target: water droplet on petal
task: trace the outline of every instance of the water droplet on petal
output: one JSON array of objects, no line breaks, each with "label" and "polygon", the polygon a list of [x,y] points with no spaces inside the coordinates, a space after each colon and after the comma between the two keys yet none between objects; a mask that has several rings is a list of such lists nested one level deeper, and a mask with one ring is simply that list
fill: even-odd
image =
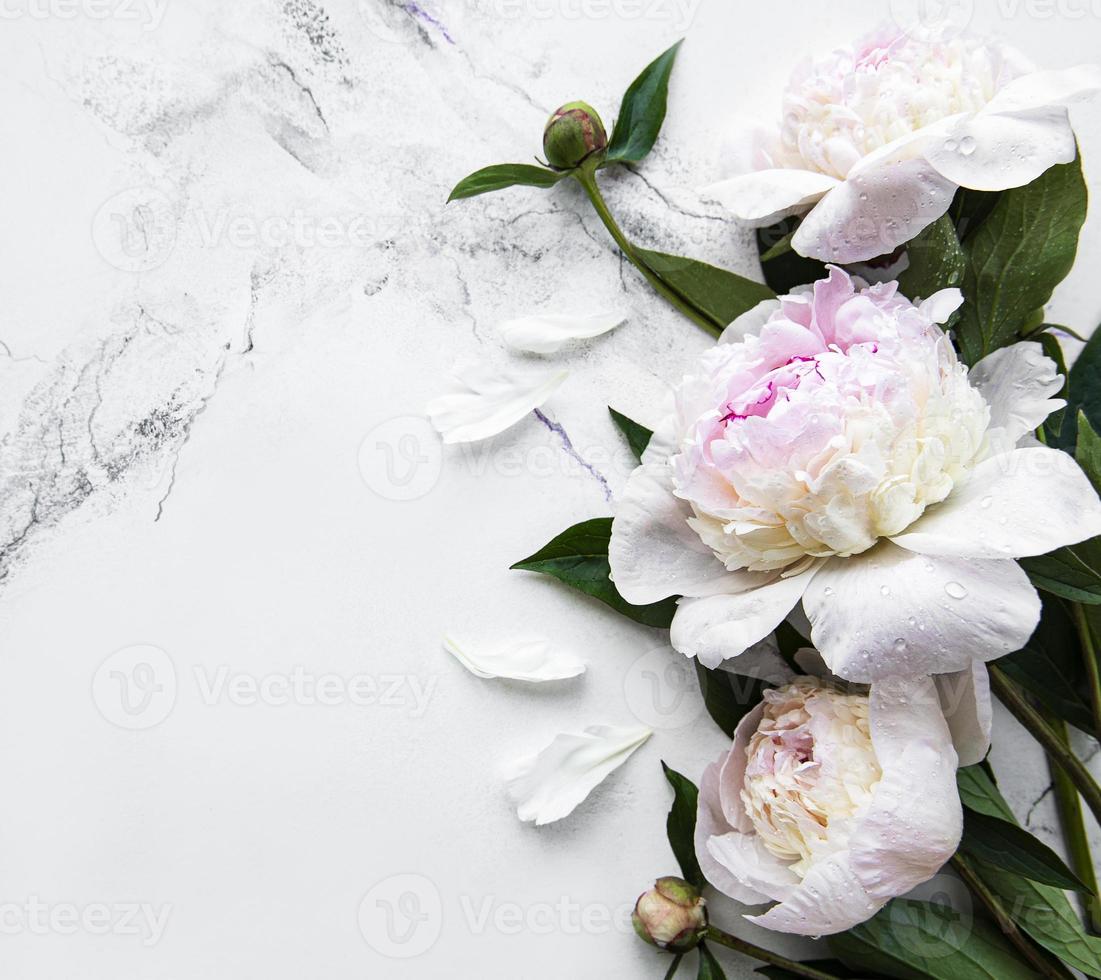
[{"label": "water droplet on petal", "polygon": [[946,584],[944,588],[947,595],[952,598],[957,599],[964,599],[968,594],[967,589],[960,583],[953,581]]}]

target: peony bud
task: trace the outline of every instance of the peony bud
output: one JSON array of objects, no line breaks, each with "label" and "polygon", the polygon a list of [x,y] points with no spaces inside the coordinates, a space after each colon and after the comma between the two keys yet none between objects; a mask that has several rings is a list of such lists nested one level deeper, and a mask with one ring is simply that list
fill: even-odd
[{"label": "peony bud", "polygon": [[602,122],[596,111],[585,102],[575,101],[561,106],[551,115],[545,127],[543,141],[544,152],[548,162],[554,168],[563,170],[575,168],[594,153],[603,151],[607,144],[607,136]]},{"label": "peony bud", "polygon": [[687,882],[677,877],[663,877],[656,881],[654,888],[639,897],[632,916],[632,922],[636,932],[643,940],[664,950],[674,953],[683,953],[697,946],[706,933],[708,924],[705,901],[697,889]]}]

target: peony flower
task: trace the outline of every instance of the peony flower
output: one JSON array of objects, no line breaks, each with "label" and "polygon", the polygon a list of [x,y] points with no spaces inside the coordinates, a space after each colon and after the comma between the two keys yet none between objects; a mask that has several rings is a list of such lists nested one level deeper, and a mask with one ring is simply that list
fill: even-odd
[{"label": "peony flower", "polygon": [[609,549],[613,580],[627,602],[642,604],[682,595],[671,628],[672,646],[712,667],[763,639],[801,602],[814,643],[835,675],[865,683],[895,674],[956,672],[1023,647],[1039,620],[1040,600],[1015,558],[1037,555],[1101,534],[1101,501],[1071,456],[1037,443],[1030,434],[1062,402],[1051,397],[1062,387],[1054,365],[1032,341],[997,350],[967,372],[940,327],[962,301],[958,290],[945,290],[914,306],[890,283],[868,287],[834,266],[827,277],[805,290],[761,305],[734,323],[675,391],[674,406],[621,495]]},{"label": "peony flower", "polygon": [[677,877],[668,876],[658,879],[652,889],[639,896],[632,914],[632,923],[637,935],[649,944],[673,953],[683,953],[697,946],[707,931],[708,919],[705,900],[691,884]]},{"label": "peony flower", "polygon": [[843,931],[867,919],[887,902],[933,877],[957,849],[962,830],[962,812],[955,781],[957,758],[931,678],[898,678],[873,685],[869,693],[850,692],[827,681],[801,675],[785,686],[764,692],[764,701],[739,723],[731,748],[705,771],[700,785],[695,848],[704,875],[719,890],[744,904],[780,903],[750,921],[780,931],[818,937]]},{"label": "peony flower", "polygon": [[1054,165],[1074,161],[1076,140],[1067,117],[1067,103],[1101,89],[1101,66],[1083,66],[1061,71],[1035,72],[1019,54],[997,44],[967,38],[921,41],[896,28],[880,30],[852,46],[804,63],[793,75],[783,100],[783,122],[777,135],[758,125],[746,129],[734,154],[738,175],[705,190],[742,220],[765,226],[785,216],[810,209],[791,242],[798,253],[827,261],[852,263],[887,253],[911,239],[948,210],[957,187],[993,191],[1026,185]]}]

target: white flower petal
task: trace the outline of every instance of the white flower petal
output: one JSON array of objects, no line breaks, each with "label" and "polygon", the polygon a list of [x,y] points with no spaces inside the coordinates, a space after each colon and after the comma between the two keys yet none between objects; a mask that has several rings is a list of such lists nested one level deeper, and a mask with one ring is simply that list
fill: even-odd
[{"label": "white flower petal", "polygon": [[720,344],[741,342],[747,334],[759,334],[761,329],[774,312],[780,309],[781,305],[779,299],[767,299],[761,301],[751,309],[739,316],[726,327],[718,340]]},{"label": "white flower petal", "polygon": [[787,578],[780,577],[744,592],[680,600],[671,627],[670,641],[674,648],[710,667],[716,667],[725,659],[737,656],[776,628],[798,602],[820,566],[814,565],[805,571]]},{"label": "white flower petal", "polygon": [[1015,79],[1003,87],[986,106],[983,112],[989,113],[1025,110],[1054,105],[1063,105],[1092,95],[1101,89],[1101,66],[1094,64],[1086,64],[1071,68],[1035,72]]},{"label": "white flower petal", "polygon": [[505,678],[531,682],[542,682],[576,677],[585,671],[585,664],[573,654],[553,647],[548,639],[537,637],[517,638],[479,649],[469,644],[461,645],[451,637],[444,637],[444,648],[472,673],[481,678]]},{"label": "white flower petal", "polygon": [[1101,501],[1086,476],[1069,454],[1044,446],[1031,446],[985,460],[973,469],[969,480],[938,505],[929,509],[909,530],[892,538],[895,543],[919,554],[997,559],[1037,556],[1101,534]]},{"label": "white flower petal", "polygon": [[517,763],[508,781],[509,796],[518,806],[517,812],[520,819],[542,825],[564,818],[588,796],[590,792],[647,740],[652,733],[649,728],[613,726],[590,726],[581,734],[561,733],[546,747],[536,755]]},{"label": "white flower petal", "polygon": [[921,742],[949,755],[954,760],[951,767],[953,786],[955,778],[955,761],[950,730],[942,712],[939,694],[933,679],[926,675],[902,675],[888,677],[873,683],[869,692],[869,726],[876,757],[884,773],[900,766],[907,750],[914,742]]},{"label": "white flower petal", "polygon": [[974,560],[919,555],[885,542],[859,557],[832,559],[815,575],[802,600],[811,623],[814,642],[832,671],[847,680],[865,683],[900,674],[944,673],[965,669],[972,660],[988,661],[1022,648],[1039,620],[1040,600],[1023,570],[1013,561]]},{"label": "white flower petal", "polygon": [[839,852],[817,863],[807,874],[801,883],[785,901],[759,916],[746,916],[748,920],[764,927],[778,931],[814,937],[835,934],[867,920],[885,904],[886,899],[873,898],[866,890],[851,864],[849,852]]},{"label": "white flower petal", "polygon": [[1062,399],[1052,398],[1061,390],[1063,381],[1055,361],[1045,355],[1041,344],[1031,341],[1023,341],[997,350],[978,361],[971,369],[968,376],[970,383],[980,391],[991,410],[990,437],[1000,451],[1006,451],[1015,446],[1022,437],[1038,428],[1050,414],[1066,404]]},{"label": "white flower petal", "polygon": [[593,338],[609,331],[625,322],[627,316],[620,312],[603,312],[584,316],[549,314],[532,315],[509,320],[500,324],[498,329],[505,343],[516,350],[545,354],[556,352],[572,340]]},{"label": "white flower petal", "polygon": [[935,293],[921,302],[919,308],[933,323],[942,324],[946,323],[952,315],[965,301],[961,291],[957,288],[946,288]]},{"label": "white flower petal", "polygon": [[971,189],[993,191],[1022,186],[1034,180],[1055,164],[1070,163],[1077,156],[1075,139],[1064,107],[1056,106],[1007,113],[980,113],[958,121],[948,134],[930,144],[925,151],[926,159],[941,175],[954,183]]},{"label": "white flower petal", "polygon": [[743,716],[736,726],[731,747],[720,770],[718,785],[719,807],[725,818],[726,825],[723,832],[731,829],[744,833],[753,832],[753,824],[747,813],[740,794],[743,787],[747,762],[747,751],[749,742],[761,722],[766,704],[762,701]]},{"label": "white flower petal", "polygon": [[479,365],[456,376],[458,390],[436,397],[426,407],[426,412],[435,428],[441,433],[444,443],[470,442],[488,438],[507,429],[543,403],[568,375],[567,371],[524,373],[509,372],[489,366]]},{"label": "white flower petal", "polygon": [[984,759],[991,745],[992,709],[988,670],[984,663],[974,661],[969,667],[959,672],[937,675],[935,679],[943,713],[950,730],[960,766],[974,765]]},{"label": "white flower petal", "polygon": [[948,210],[957,187],[919,156],[903,160],[888,160],[874,167],[852,171],[847,179],[823,198],[806,217],[793,237],[793,246],[799,254],[829,262],[848,263],[863,261],[885,254],[914,237]]},{"label": "white flower petal", "polygon": [[786,216],[797,212],[816,202],[840,183],[837,179],[823,174],[795,169],[780,168],[756,171],[713,184],[700,190],[705,199],[715,200],[743,221],[762,226],[771,224]]},{"label": "white flower petal", "polygon": [[718,836],[711,836],[707,841],[707,852],[724,869],[751,895],[761,895],[765,898],[745,902],[749,904],[757,904],[766,900],[782,901],[790,897],[799,887],[800,879],[790,866],[769,851],[755,833],[742,833],[734,831]]},{"label": "white flower petal", "polygon": [[613,524],[608,556],[615,586],[629,603],[648,604],[672,595],[702,595],[738,576],[724,567],[686,522],[691,513],[687,505],[673,495],[669,468],[660,462],[639,466],[632,474],[619,500]]}]

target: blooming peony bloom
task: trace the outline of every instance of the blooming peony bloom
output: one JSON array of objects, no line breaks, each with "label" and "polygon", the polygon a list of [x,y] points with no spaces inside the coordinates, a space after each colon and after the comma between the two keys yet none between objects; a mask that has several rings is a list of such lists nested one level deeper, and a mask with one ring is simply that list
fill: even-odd
[{"label": "blooming peony bloom", "polygon": [[681,595],[671,632],[672,646],[710,666],[737,655],[772,631],[802,601],[814,643],[835,675],[863,683],[899,673],[952,673],[1023,647],[1039,620],[1040,600],[1015,558],[1036,555],[1101,534],[1101,501],[1071,456],[1038,444],[1030,434],[1062,402],[1051,397],[1062,385],[1054,364],[1031,341],[998,350],[967,371],[940,327],[962,301],[958,290],[943,290],[916,306],[898,294],[896,282],[867,287],[836,267],[812,288],[762,304],[733,324],[675,391],[674,406],[621,496],[608,551],[614,580],[624,598],[639,605]]},{"label": "blooming peony bloom", "polygon": [[1073,161],[1077,148],[1065,105],[1101,89],[1101,66],[1083,66],[1063,71],[1035,72],[1020,55],[999,45],[967,38],[923,42],[897,29],[882,29],[852,46],[804,63],[793,75],[783,101],[783,121],[778,135],[755,125],[744,132],[733,168],[743,172],[706,190],[740,218],[760,226],[811,208],[792,240],[796,252],[828,261],[851,263],[887,253],[915,236],[947,211],[958,186],[991,191],[1026,185],[1053,165]]},{"label": "blooming peony bloom", "polygon": [[933,877],[956,850],[962,831],[962,812],[955,781],[957,758],[931,678],[898,678],[873,685],[869,693],[854,693],[805,675],[779,688],[766,691],[763,703],[746,715],[737,728],[731,748],[705,771],[700,785],[695,846],[703,874],[717,889],[745,904],[779,903],[763,914],[747,918],[774,930],[813,936],[835,934],[866,920],[887,902]]}]

